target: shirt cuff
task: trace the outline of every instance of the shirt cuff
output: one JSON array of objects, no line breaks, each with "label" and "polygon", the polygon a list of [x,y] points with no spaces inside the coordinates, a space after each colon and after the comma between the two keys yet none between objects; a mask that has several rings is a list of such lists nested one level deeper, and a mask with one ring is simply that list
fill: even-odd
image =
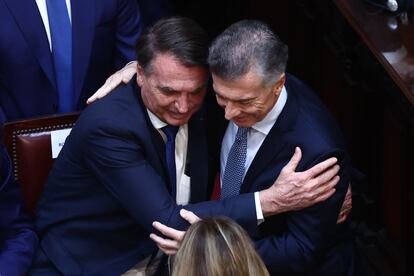
[{"label": "shirt cuff", "polygon": [[260,202],[259,196],[259,192],[255,192],[254,194],[255,200],[256,213],[257,219],[257,224],[260,225],[263,221],[264,223],[264,218]]}]

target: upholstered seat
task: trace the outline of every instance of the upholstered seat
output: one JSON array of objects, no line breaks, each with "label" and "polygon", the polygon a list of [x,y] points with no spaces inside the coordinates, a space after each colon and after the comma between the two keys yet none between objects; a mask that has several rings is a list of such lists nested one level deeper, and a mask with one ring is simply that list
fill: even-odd
[{"label": "upholstered seat", "polygon": [[46,183],[48,175],[53,163],[51,145],[51,132],[57,130],[68,128],[72,128],[80,113],[70,113],[63,115],[56,115],[25,120],[10,122],[6,123],[3,128],[3,139],[13,163],[14,176],[18,184],[21,186],[23,198],[28,208],[30,214],[34,216],[37,201]]}]

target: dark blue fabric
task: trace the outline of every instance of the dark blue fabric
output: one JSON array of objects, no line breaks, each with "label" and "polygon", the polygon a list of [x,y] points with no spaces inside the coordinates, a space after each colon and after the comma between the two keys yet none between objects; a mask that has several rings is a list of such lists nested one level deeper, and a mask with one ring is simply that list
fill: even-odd
[{"label": "dark blue fabric", "polygon": [[[120,275],[153,252],[156,247],[148,236],[153,231],[152,222],[157,221],[181,230],[188,228],[188,223],[180,217],[179,212],[182,206],[177,206],[169,190],[169,178],[165,158],[164,145],[159,146],[160,134],[153,127],[140,97],[140,92],[134,81],[129,85],[120,87],[109,95],[85,109],[67,139],[63,148],[50,173],[48,181],[37,208],[37,220],[36,225],[41,239],[40,244],[44,253],[58,270],[65,275]],[[188,158],[195,166],[191,170],[191,202],[207,199],[208,163],[204,114],[195,114],[188,123],[189,139]],[[217,202],[202,202],[184,206],[202,217],[214,215],[223,215],[232,217],[248,229],[256,227],[256,218],[253,193]],[[33,274],[46,267],[44,259],[41,263],[35,263]]]},{"label": "dark blue fabric", "polygon": [[25,275],[32,262],[32,258],[38,242],[37,236],[30,221],[25,208],[22,203],[20,191],[17,185],[13,180],[11,162],[3,145],[0,144],[0,275]]},{"label": "dark blue fabric", "polygon": [[[59,112],[60,105],[53,58],[42,19],[35,1],[0,0],[0,37],[8,38],[0,40],[0,122],[51,114]],[[86,99],[94,93],[114,71],[122,67],[128,62],[135,59],[135,44],[141,32],[140,14],[135,0],[92,0],[88,1],[78,0],[71,0],[72,34],[72,62],[73,98],[76,110],[83,109],[86,105]]]},{"label": "dark blue fabric", "polygon": [[173,198],[176,198],[176,173],[175,152],[175,141],[176,135],[180,127],[176,126],[168,125],[162,128],[162,129],[164,133],[165,133],[167,137],[166,146],[166,159],[168,170],[169,177],[170,181],[171,191]]},{"label": "dark blue fabric", "polygon": [[153,25],[156,21],[163,17],[172,16],[174,13],[174,9],[171,3],[171,1],[167,0],[137,0],[139,6],[142,13],[142,17],[145,27],[149,27]]},{"label": "dark blue fabric", "polygon": [[72,72],[72,31],[71,24],[65,0],[46,0],[51,37],[52,51],[57,87],[59,98],[59,105],[58,112],[67,112],[74,111],[75,107],[73,91]]},{"label": "dark blue fabric", "polygon": [[[302,158],[296,171],[303,171],[332,156],[337,157],[341,168],[339,173],[340,181],[337,185],[335,194],[327,200],[308,208],[298,211],[279,214],[271,217],[266,217],[263,223],[256,225],[255,229],[247,229],[250,236],[254,241],[257,250],[272,275],[330,276],[335,275],[360,275],[355,255],[353,242],[346,223],[337,225],[336,221],[351,178],[352,169],[348,155],[345,148],[341,133],[335,121],[313,91],[302,82],[288,73],[285,85],[288,95],[287,102],[276,122],[266,137],[246,173],[240,191],[241,195],[265,189],[274,183],[284,165],[288,163],[298,145],[302,151]],[[220,130],[222,137],[227,125],[223,124]],[[213,123],[216,128],[219,124],[216,119]]]},{"label": "dark blue fabric", "polygon": [[326,276],[337,275],[356,275],[355,257],[349,232],[346,223],[337,225],[336,221],[351,178],[351,163],[345,148],[341,133],[333,118],[315,94],[304,84],[300,80],[288,75],[285,86],[288,94],[287,102],[275,124],[270,131],[260,148],[246,174],[241,189],[241,193],[258,191],[271,185],[294,153],[295,147],[299,146],[302,151],[302,158],[296,171],[303,171],[329,157],[336,157],[340,166],[340,181],[337,185],[335,194],[327,200],[308,208],[267,218],[258,227],[257,231],[250,233],[255,242],[258,251],[272,274],[277,275],[322,275]]}]

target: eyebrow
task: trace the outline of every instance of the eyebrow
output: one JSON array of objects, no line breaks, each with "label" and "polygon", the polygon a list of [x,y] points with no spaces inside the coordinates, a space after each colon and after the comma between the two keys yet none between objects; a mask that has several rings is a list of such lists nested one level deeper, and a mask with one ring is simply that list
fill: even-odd
[{"label": "eyebrow", "polygon": [[[156,85],[157,89],[161,90],[161,91],[170,93],[174,92],[178,92],[178,91],[171,87],[167,86],[160,86]],[[209,82],[206,82],[204,83],[189,93],[196,93],[203,89],[203,88],[207,87],[207,83]]]},{"label": "eyebrow", "polygon": [[229,100],[234,102],[245,103],[255,100],[258,97],[254,97],[242,99],[233,100],[235,99],[230,99],[226,97],[225,97],[219,93],[220,92],[215,91],[215,94],[222,98],[226,100]]}]

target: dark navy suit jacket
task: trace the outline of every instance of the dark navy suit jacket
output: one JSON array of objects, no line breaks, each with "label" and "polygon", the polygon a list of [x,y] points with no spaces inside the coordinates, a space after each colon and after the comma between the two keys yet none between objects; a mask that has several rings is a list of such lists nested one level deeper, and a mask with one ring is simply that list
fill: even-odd
[{"label": "dark navy suit jacket", "polygon": [[[52,57],[44,25],[35,1],[31,0],[0,0],[0,60],[0,122],[48,114],[56,113],[58,109],[58,98]],[[108,76],[113,73],[116,68],[120,68],[127,62],[134,59],[134,47],[141,30],[139,11],[135,0],[71,0],[71,7],[73,42],[73,87],[78,109],[83,109],[87,98],[102,85]]]},{"label": "dark navy suit jacket", "polygon": [[[81,275],[88,274],[119,275],[153,252],[155,245],[148,237],[153,230],[151,223],[156,220],[179,229],[185,229],[189,225],[178,215],[182,206],[177,206],[170,194],[165,158],[165,145],[159,134],[150,123],[147,112],[141,101],[139,89],[132,80],[132,84],[120,88],[103,99],[85,109],[73,129],[51,171],[48,182],[37,209],[37,227],[39,231],[41,249],[60,272],[66,275]],[[247,229],[254,229],[257,223],[253,194],[244,194],[239,197],[223,201],[194,203],[207,199],[208,161],[204,119],[201,112],[193,116],[189,123],[188,166],[187,170],[191,178],[191,203],[185,207],[203,217],[214,215],[226,215],[235,219]]]},{"label": "dark navy suit jacket", "polygon": [[0,143],[0,275],[24,275],[29,268],[32,262],[32,258],[38,242],[37,236],[30,221],[25,208],[22,203],[20,191],[17,185],[13,180],[11,162],[3,145]]},{"label": "dark navy suit jacket", "polygon": [[241,193],[248,193],[265,189],[274,182],[283,167],[290,159],[297,145],[302,149],[302,158],[296,171],[303,171],[333,155],[338,158],[341,169],[339,174],[341,178],[334,195],[326,201],[309,208],[295,212],[285,213],[268,218],[254,231],[249,233],[254,240],[257,249],[271,273],[275,275],[354,275],[354,258],[353,247],[350,241],[346,223],[337,225],[336,221],[350,180],[351,168],[349,157],[345,149],[341,134],[332,117],[314,93],[305,84],[289,74],[285,85],[288,96],[286,104],[275,124],[265,139],[247,172],[241,187]]}]

